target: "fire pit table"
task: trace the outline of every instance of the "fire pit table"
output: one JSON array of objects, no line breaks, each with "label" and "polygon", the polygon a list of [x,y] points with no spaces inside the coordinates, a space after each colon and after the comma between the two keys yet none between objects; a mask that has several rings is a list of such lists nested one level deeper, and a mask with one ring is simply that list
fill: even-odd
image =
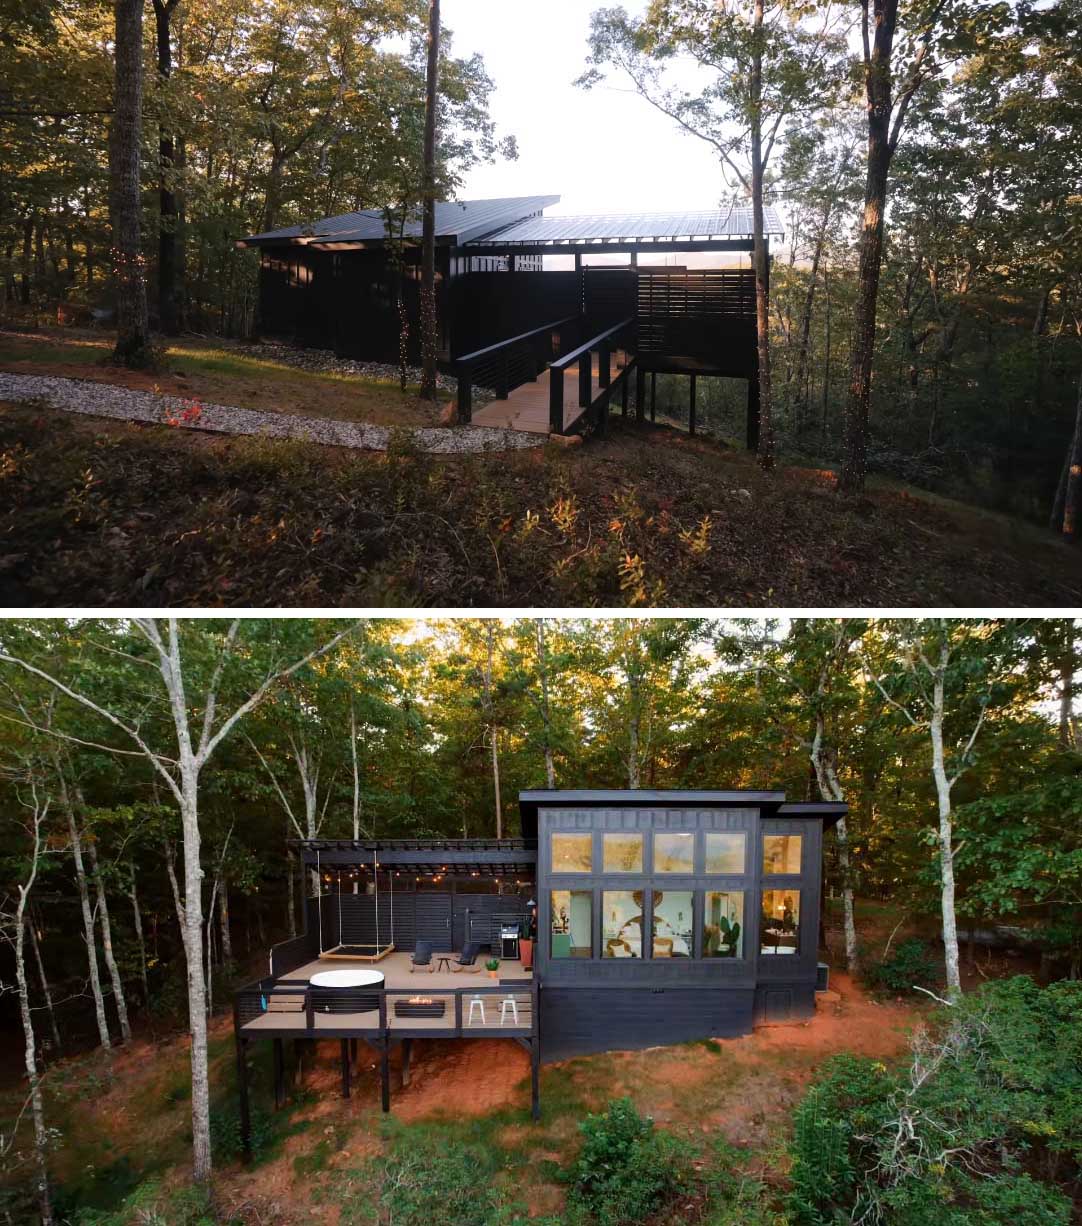
[{"label": "fire pit table", "polygon": [[372,1011],[380,1008],[378,991],[384,987],[385,978],[382,973],[372,970],[347,970],[343,969],[316,973],[310,980],[310,987],[315,990],[313,994],[313,1007],[316,1012],[333,1013],[355,1013]]},{"label": "fire pit table", "polygon": [[420,996],[415,996],[408,999],[396,999],[394,1006],[395,1017],[416,1018],[432,1018],[444,1016],[446,1004],[445,998],[436,998]]}]

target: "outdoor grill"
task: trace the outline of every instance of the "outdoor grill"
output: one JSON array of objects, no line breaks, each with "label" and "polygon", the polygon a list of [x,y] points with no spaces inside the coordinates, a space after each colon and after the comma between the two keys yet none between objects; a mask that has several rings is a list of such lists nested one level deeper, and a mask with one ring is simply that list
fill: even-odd
[{"label": "outdoor grill", "polygon": [[519,929],[517,925],[504,925],[500,930],[501,957],[506,960],[516,960],[519,956]]}]

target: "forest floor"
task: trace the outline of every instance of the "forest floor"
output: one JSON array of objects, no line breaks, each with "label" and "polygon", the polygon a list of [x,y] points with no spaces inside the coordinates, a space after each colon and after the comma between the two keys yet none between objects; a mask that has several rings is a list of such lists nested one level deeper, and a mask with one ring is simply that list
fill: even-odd
[{"label": "forest floor", "polygon": [[[525,1052],[508,1040],[415,1041],[410,1087],[402,1089],[396,1054],[392,1064],[392,1118],[380,1113],[378,1063],[362,1043],[352,1098],[341,1098],[337,1041],[319,1044],[282,1112],[271,1111],[269,1044],[255,1044],[253,1106],[257,1145],[252,1166],[218,1160],[215,1201],[225,1221],[275,1226],[304,1222],[345,1223],[354,1197],[372,1195],[364,1174],[365,1163],[434,1137],[476,1145],[493,1155],[493,1170],[537,1216],[559,1213],[565,1191],[558,1170],[575,1156],[583,1116],[624,1095],[698,1153],[721,1141],[731,1147],[743,1173],[776,1194],[785,1188],[786,1146],[791,1111],[822,1061],[843,1050],[890,1061],[904,1052],[907,1035],[925,1012],[923,1002],[875,999],[842,974],[832,982],[840,994],[806,1023],[762,1027],[748,1037],[586,1057],[542,1067],[542,1121],[529,1119],[529,1063]],[[149,1199],[184,1187],[190,1175],[190,1113],[187,1036],[157,1042],[136,1040],[107,1057],[98,1053],[61,1062],[47,1073],[49,1118],[61,1134],[51,1161],[61,1209],[112,1210],[141,1185]],[[220,1017],[212,1024],[210,1046],[214,1115],[225,1115],[236,1109],[231,1017]],[[0,1110],[15,1106],[13,1094]]]},{"label": "forest floor", "polygon": [[[892,483],[872,482],[865,497],[841,498],[831,471],[785,464],[767,476],[746,453],[669,428],[613,418],[608,436],[577,447],[433,457],[419,453],[407,430],[393,433],[386,453],[362,453],[310,443],[239,437],[70,415],[41,405],[0,403],[0,605],[351,606],[793,606],[1060,607],[1082,603],[1082,555],[1031,524]],[[359,413],[363,380],[261,364],[240,352],[181,346],[182,376],[130,376],[86,360],[87,340],[31,339],[0,333],[0,369],[118,379],[227,403],[267,407],[270,388],[280,408]],[[373,421],[382,402],[401,424],[403,400],[396,388],[381,383],[370,388]]]}]

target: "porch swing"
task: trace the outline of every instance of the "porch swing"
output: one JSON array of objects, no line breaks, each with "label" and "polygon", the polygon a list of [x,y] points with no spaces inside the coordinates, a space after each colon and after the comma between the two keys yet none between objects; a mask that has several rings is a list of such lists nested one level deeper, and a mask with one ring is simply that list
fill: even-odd
[{"label": "porch swing", "polygon": [[341,875],[338,882],[338,932],[340,943],[326,950],[323,946],[323,923],[322,919],[323,879],[320,867],[318,847],[316,853],[316,866],[319,883],[318,907],[319,935],[319,959],[337,959],[369,963],[378,962],[395,951],[393,917],[393,875],[388,873],[389,895],[389,940],[381,941],[380,922],[380,898],[377,851],[373,849],[373,861],[376,939],[374,944],[341,943],[343,928]]}]

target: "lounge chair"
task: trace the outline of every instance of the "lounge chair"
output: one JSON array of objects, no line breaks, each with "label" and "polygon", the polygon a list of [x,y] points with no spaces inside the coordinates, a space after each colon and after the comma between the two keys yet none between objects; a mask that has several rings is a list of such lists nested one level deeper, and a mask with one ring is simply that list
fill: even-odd
[{"label": "lounge chair", "polygon": [[452,970],[456,972],[474,967],[480,950],[480,943],[471,941],[465,944],[460,955],[453,960]]},{"label": "lounge chair", "polygon": [[417,967],[426,967],[431,974],[433,970],[432,962],[433,942],[425,940],[418,940],[415,945],[415,949],[411,957],[410,973]]}]

